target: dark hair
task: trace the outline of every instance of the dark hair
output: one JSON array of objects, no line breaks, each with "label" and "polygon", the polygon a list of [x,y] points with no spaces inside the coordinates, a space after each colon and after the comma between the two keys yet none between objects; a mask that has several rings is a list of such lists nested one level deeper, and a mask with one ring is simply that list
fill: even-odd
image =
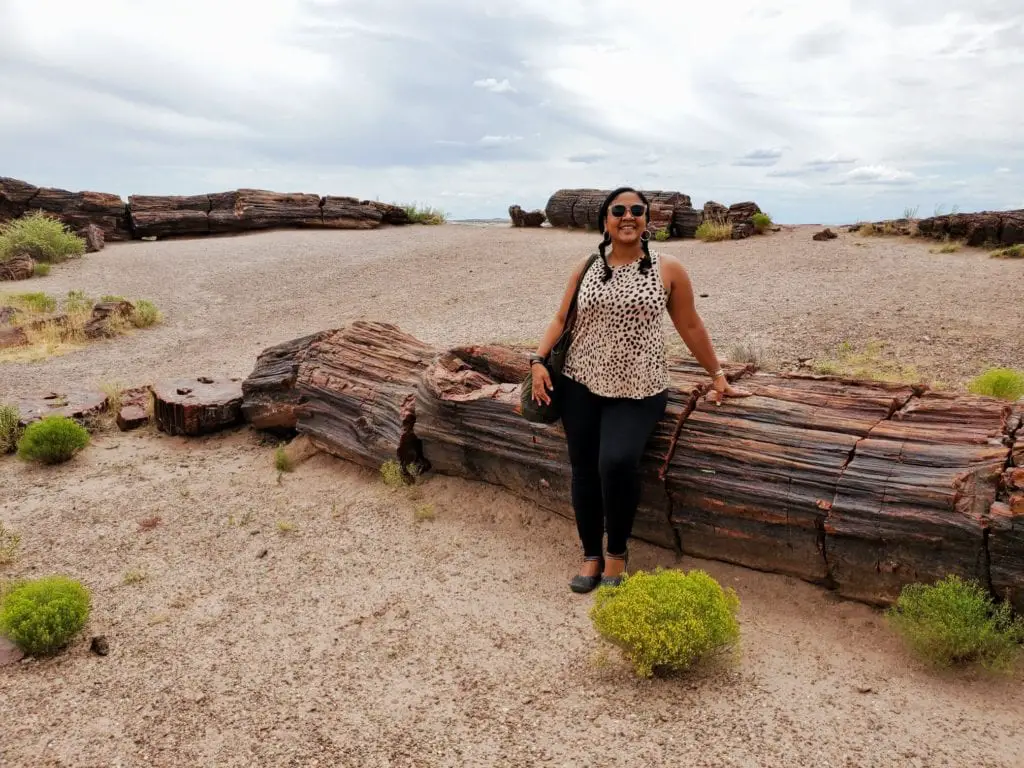
[{"label": "dark hair", "polygon": [[[631,187],[625,186],[616,189],[609,193],[600,207],[598,217],[599,231],[604,235],[598,248],[604,269],[602,281],[606,282],[612,277],[612,272],[607,260],[605,250],[611,243],[610,237],[605,230],[605,224],[608,212],[613,200],[621,194],[628,192],[635,193],[645,205],[646,209],[644,217],[645,231],[650,219],[650,203],[642,192]],[[639,267],[642,274],[646,274],[652,266],[652,261],[648,244],[649,238],[643,237],[642,242],[642,247],[644,254]]]}]

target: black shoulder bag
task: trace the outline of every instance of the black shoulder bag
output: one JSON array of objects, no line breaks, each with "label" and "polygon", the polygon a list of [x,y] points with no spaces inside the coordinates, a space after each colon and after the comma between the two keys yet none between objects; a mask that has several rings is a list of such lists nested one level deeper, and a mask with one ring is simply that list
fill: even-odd
[{"label": "black shoulder bag", "polygon": [[533,377],[533,365],[522,384],[520,397],[522,415],[529,421],[537,423],[551,424],[559,420],[561,414],[558,402],[561,389],[559,383],[564,365],[566,355],[572,340],[572,333],[576,318],[579,291],[584,277],[599,255],[594,253],[587,262],[579,277],[570,305],[563,330],[544,360],[544,366],[548,370],[552,383],[552,390],[548,393],[551,400],[550,404],[535,402],[532,397]]}]

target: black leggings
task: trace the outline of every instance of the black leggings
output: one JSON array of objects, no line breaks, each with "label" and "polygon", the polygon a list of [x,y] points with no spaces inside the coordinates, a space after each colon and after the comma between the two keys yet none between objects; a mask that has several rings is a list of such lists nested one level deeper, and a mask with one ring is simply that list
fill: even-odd
[{"label": "black leggings", "polygon": [[643,399],[609,398],[596,395],[583,385],[563,376],[558,383],[562,390],[560,401],[563,428],[566,435],[572,471],[572,499],[577,526],[585,557],[601,557],[604,534],[607,529],[607,551],[611,556],[625,554],[640,496],[641,484],[639,464],[651,434],[666,411],[667,391]]}]

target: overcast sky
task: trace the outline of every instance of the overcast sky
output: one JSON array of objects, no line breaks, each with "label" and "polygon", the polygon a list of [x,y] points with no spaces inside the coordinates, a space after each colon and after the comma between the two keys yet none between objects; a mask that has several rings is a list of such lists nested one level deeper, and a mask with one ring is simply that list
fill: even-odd
[{"label": "overcast sky", "polygon": [[752,198],[782,222],[837,222],[900,215],[907,206],[930,216],[938,205],[966,210],[1024,208],[1024,0],[856,0],[733,0],[730,4],[562,0],[200,0],[0,0],[0,173],[41,185],[129,194],[194,194],[248,186],[436,205],[458,217],[505,217],[509,203],[540,208],[557,188],[634,186],[685,191],[699,208],[709,198],[728,204]]}]

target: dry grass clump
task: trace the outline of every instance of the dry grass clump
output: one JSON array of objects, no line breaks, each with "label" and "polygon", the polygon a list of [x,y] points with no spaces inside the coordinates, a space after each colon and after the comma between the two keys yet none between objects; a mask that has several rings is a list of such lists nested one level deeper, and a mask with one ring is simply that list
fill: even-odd
[{"label": "dry grass clump", "polygon": [[62,262],[85,254],[86,244],[84,239],[69,231],[61,221],[41,211],[37,211],[0,225],[0,261],[21,254],[25,254],[37,262],[49,264]]},{"label": "dry grass clump", "polygon": [[899,360],[885,353],[887,346],[885,341],[871,340],[859,351],[849,342],[844,341],[838,346],[834,355],[815,363],[814,369],[817,374],[891,382],[905,382],[919,379],[919,373],[913,365],[905,365]]},{"label": "dry grass clump", "polygon": [[1024,245],[1020,244],[1012,246],[994,251],[989,255],[993,258],[1008,259],[1015,259],[1024,258]]},{"label": "dry grass clump", "polygon": [[716,242],[730,240],[732,235],[732,226],[725,222],[708,220],[702,223],[696,230],[696,238],[705,242]]}]

